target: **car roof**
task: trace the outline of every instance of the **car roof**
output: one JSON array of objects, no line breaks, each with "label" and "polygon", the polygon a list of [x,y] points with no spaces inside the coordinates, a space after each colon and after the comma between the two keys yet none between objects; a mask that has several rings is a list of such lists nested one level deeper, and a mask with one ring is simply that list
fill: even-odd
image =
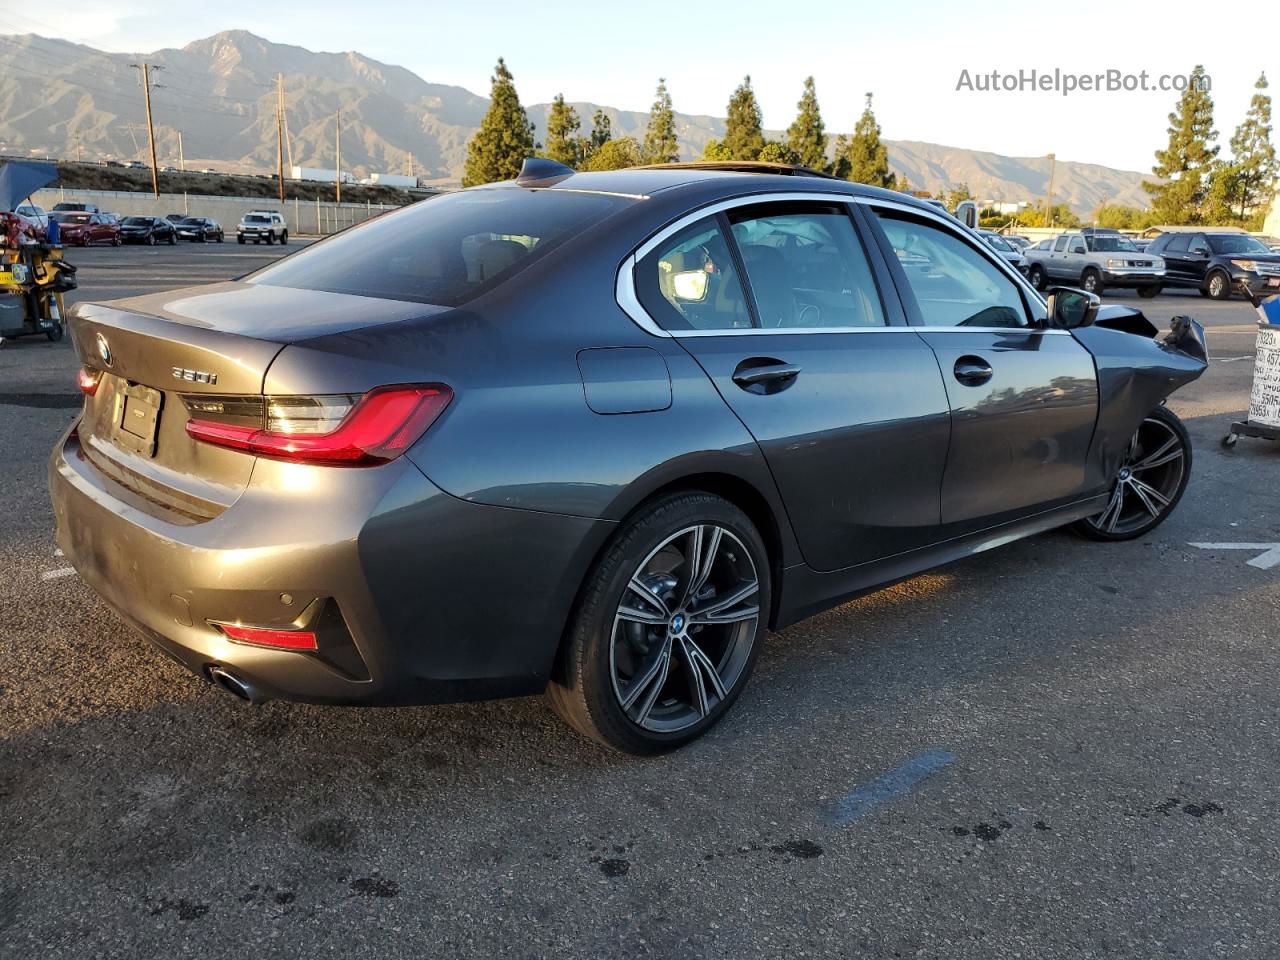
[{"label": "car roof", "polygon": [[835,178],[785,164],[753,163],[742,161],[723,163],[683,163],[636,167],[606,172],[576,172],[554,179],[523,185],[514,180],[490,184],[471,189],[538,189],[608,193],[644,198],[669,191],[693,192],[709,198],[719,196],[727,197],[755,193],[797,192],[829,193],[834,195],[859,196],[890,200],[936,215],[936,207],[908,194]]}]

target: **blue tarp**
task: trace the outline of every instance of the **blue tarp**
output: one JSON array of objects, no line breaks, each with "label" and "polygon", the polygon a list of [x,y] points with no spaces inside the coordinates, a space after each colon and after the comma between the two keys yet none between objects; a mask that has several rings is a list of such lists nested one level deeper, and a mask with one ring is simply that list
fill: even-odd
[{"label": "blue tarp", "polygon": [[51,163],[20,161],[9,161],[0,166],[0,211],[11,212],[34,192],[57,179],[57,170],[55,165]]}]

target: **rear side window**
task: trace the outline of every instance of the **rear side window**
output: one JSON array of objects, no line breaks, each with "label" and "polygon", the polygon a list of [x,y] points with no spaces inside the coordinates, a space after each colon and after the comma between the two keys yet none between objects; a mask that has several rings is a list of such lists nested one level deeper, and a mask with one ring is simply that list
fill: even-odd
[{"label": "rear side window", "polygon": [[716,217],[708,217],[669,237],[641,261],[636,271],[638,297],[648,313],[666,330],[724,330],[753,327],[753,321],[729,245]]},{"label": "rear side window", "polygon": [[837,328],[885,326],[885,320],[872,272],[848,214],[839,208],[814,208],[772,211],[766,207],[734,212],[732,231],[742,257],[749,287],[763,328]]},{"label": "rear side window", "polygon": [[507,280],[570,237],[635,202],[630,198],[601,194],[518,188],[467,190],[424,201],[378,217],[277,262],[250,276],[250,282],[379,298],[457,306]]},{"label": "rear side window", "polygon": [[1014,282],[984,255],[954,234],[917,221],[880,213],[880,223],[905,276],[926,325],[954,327],[1026,327],[1029,323],[1024,302]]}]

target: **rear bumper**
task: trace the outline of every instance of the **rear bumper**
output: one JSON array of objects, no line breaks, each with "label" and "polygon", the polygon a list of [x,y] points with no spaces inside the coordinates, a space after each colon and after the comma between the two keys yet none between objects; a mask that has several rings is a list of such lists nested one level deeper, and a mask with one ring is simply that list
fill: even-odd
[{"label": "rear bumper", "polygon": [[[49,481],[60,549],[85,582],[128,622],[169,656],[207,679],[212,668],[227,670],[265,697],[321,703],[384,705],[438,703],[539,692],[544,686],[583,571],[613,525],[599,521],[468,503],[442,493],[406,458],[372,469],[310,468],[259,460],[253,482],[240,499],[211,521],[187,525],[168,523],[137,508],[81,455],[73,430],[58,443],[50,460]],[[325,646],[316,654],[256,647],[230,641],[210,621],[234,622],[285,629],[316,601],[336,615],[337,633],[349,638],[349,651]]]}]

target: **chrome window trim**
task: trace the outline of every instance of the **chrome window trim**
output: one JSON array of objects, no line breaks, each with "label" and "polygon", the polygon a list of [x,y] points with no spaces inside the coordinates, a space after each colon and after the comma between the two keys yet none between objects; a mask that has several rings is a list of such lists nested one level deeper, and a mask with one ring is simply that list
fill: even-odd
[{"label": "chrome window trim", "polygon": [[624,260],[618,270],[615,285],[615,298],[618,305],[636,325],[652,336],[675,339],[718,336],[796,335],[899,332],[904,333],[1008,333],[1015,332],[1070,336],[1069,331],[1037,327],[982,327],[898,325],[806,328],[730,328],[703,330],[665,330],[651,317],[641,304],[636,293],[634,272],[641,260],[667,239],[694,223],[727,210],[764,203],[796,201],[851,205],[856,203],[872,207],[880,206],[933,221],[961,239],[1014,280],[1016,285],[1036,302],[1047,308],[1045,300],[1016,269],[1001,257],[989,255],[980,239],[966,236],[967,228],[950,217],[927,209],[886,199],[816,191],[790,191],[741,196],[715,202],[688,213],[657,231]]}]

